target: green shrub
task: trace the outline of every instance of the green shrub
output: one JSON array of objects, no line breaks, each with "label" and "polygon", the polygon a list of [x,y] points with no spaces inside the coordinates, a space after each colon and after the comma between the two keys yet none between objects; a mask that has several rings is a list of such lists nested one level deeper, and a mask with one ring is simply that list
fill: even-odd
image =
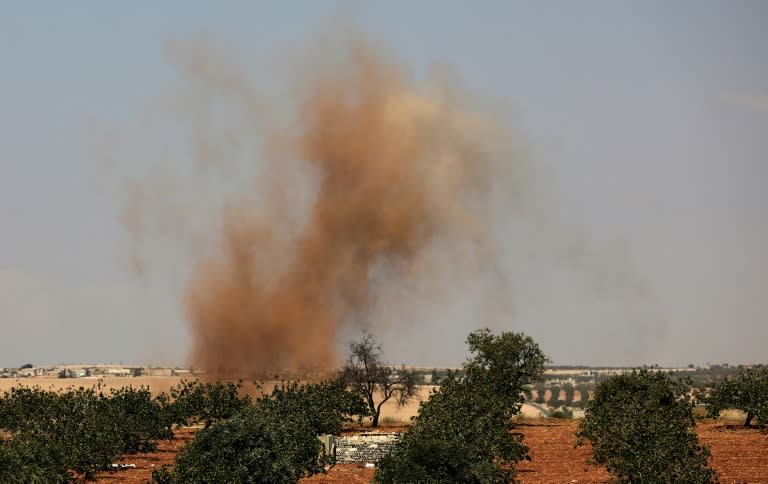
[{"label": "green shrub", "polygon": [[106,403],[111,421],[118,433],[122,443],[122,452],[127,453],[146,452],[156,450],[156,440],[173,438],[173,434],[163,411],[163,399],[154,399],[148,388],[142,387],[137,389],[129,386],[118,389],[112,389]]},{"label": "green shrub", "polygon": [[521,334],[507,332],[495,337],[488,329],[471,333],[467,340],[472,356],[464,365],[462,377],[457,373],[449,373],[441,382],[440,388],[421,404],[414,426],[405,433],[390,453],[379,461],[375,479],[381,483],[437,482],[445,483],[489,483],[508,482],[514,476],[514,466],[518,461],[529,458],[521,436],[513,433],[512,417],[520,410],[523,387],[541,378],[546,357],[532,339]]},{"label": "green shrub", "polygon": [[[526,458],[527,448],[521,442],[521,437],[511,433],[512,427],[511,418],[516,412],[516,407],[508,404],[484,387],[478,387],[466,380],[450,375],[443,379],[440,390],[421,405],[415,425],[404,434],[401,440],[390,453],[379,461],[375,480],[384,483],[432,482],[478,483],[495,482],[506,482],[511,476],[514,463]],[[503,470],[499,464],[507,464],[507,470]]]},{"label": "green shrub", "polygon": [[[15,446],[24,444],[24,449],[43,447],[50,458],[42,460],[34,465],[41,467],[49,466],[54,475],[60,467],[75,471],[89,479],[94,477],[95,473],[106,468],[123,454],[154,449],[154,439],[169,437],[162,416],[160,403],[154,399],[146,388],[135,389],[131,387],[111,391],[108,396],[96,388],[71,388],[61,392],[46,391],[36,387],[13,388],[0,399],[0,427],[15,437],[7,445]],[[24,455],[19,451],[14,451],[16,455]]]},{"label": "green shrub", "polygon": [[713,418],[717,418],[722,410],[731,408],[743,411],[746,415],[744,426],[750,426],[753,419],[762,424],[768,424],[768,366],[759,366],[751,369],[742,369],[736,378],[728,378],[716,384],[710,396],[705,399],[708,415]]},{"label": "green shrub", "polygon": [[20,434],[7,441],[0,440],[0,483],[4,484],[19,483],[66,483],[70,478],[67,467],[59,454],[46,444],[25,434]]},{"label": "green shrub", "polygon": [[579,446],[587,440],[591,442],[594,461],[603,465],[621,481],[649,483],[707,483],[715,480],[715,472],[707,466],[710,453],[707,447],[700,444],[693,428],[695,424],[692,412],[693,405],[686,395],[688,385],[663,373],[642,371],[614,376],[598,384],[577,433]]},{"label": "green shrub", "polygon": [[573,405],[574,396],[575,392],[575,388],[573,384],[568,383],[563,386],[565,392],[565,396],[564,405],[569,406],[569,407]]},{"label": "green shrub", "polygon": [[199,422],[203,422],[206,428],[210,427],[215,421],[223,420],[231,417],[250,404],[250,399],[247,395],[241,396],[242,382],[219,381],[204,383],[197,380],[188,381],[183,380],[178,386],[171,389],[173,419],[179,424],[186,425]]},{"label": "green shrub", "polygon": [[559,407],[561,401],[559,400],[560,386],[551,386],[551,394],[549,400],[547,401],[547,405],[554,408]]},{"label": "green shrub", "polygon": [[212,483],[216,482],[247,483],[294,483],[302,476],[322,471],[320,456],[321,445],[309,421],[299,413],[281,414],[266,406],[258,405],[244,409],[237,415],[227,420],[217,422],[210,427],[199,432],[194,440],[185,447],[177,457],[176,464],[172,471],[164,470],[153,473],[153,478],[160,483]]},{"label": "green shrub", "polygon": [[343,423],[355,420],[359,422],[368,411],[367,407],[359,395],[346,389],[343,380],[336,379],[318,383],[300,384],[296,382],[289,382],[275,388],[271,395],[260,398],[257,402],[258,407],[268,408],[276,415],[282,415],[289,417],[294,414],[302,414],[316,435],[327,434],[337,434],[341,432]]},{"label": "green shrub", "polygon": [[[503,479],[500,468],[487,461],[482,460],[478,461],[473,457],[471,446],[459,441],[452,441],[426,436],[416,439],[409,439],[404,445],[398,446],[386,457],[381,460],[378,465],[376,476],[377,482],[438,484],[451,483],[499,482]],[[409,465],[398,465],[406,461]]]},{"label": "green shrub", "polygon": [[[322,471],[321,445],[316,436],[320,434],[337,434],[341,432],[343,422],[351,420],[355,415],[359,421],[367,412],[367,407],[357,394],[346,390],[341,379],[305,384],[289,382],[276,387],[271,394],[258,398],[253,405],[243,399],[236,414],[226,419],[219,418],[207,428],[199,432],[194,440],[179,455],[173,470],[165,469],[153,473],[155,481],[161,483],[232,482],[269,482],[273,483],[294,482],[300,477]],[[198,405],[192,398],[201,399],[200,390],[186,385],[185,397],[189,405]]]}]

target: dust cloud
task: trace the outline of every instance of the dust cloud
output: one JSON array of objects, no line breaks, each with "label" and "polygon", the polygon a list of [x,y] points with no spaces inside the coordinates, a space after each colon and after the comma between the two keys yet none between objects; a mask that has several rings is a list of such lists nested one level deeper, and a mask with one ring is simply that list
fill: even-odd
[{"label": "dust cloud", "polygon": [[[397,307],[394,288],[420,288],[429,304],[439,304],[441,288],[493,273],[495,244],[489,230],[489,204],[498,204],[500,179],[509,182],[513,159],[509,145],[511,134],[449,75],[437,70],[419,81],[392,58],[358,34],[317,41],[310,55],[303,54],[296,66],[278,62],[289,82],[271,91],[265,75],[253,75],[234,55],[202,37],[173,43],[168,53],[182,86],[166,104],[174,114],[170,126],[183,126],[166,141],[180,140],[181,149],[165,149],[166,167],[144,175],[144,189],[132,188],[122,217],[131,238],[143,243],[149,225],[192,258],[182,299],[192,341],[191,364],[219,374],[256,374],[278,369],[323,370],[338,364],[337,345],[345,330],[414,324]],[[180,192],[186,192],[187,203],[178,202]]]}]

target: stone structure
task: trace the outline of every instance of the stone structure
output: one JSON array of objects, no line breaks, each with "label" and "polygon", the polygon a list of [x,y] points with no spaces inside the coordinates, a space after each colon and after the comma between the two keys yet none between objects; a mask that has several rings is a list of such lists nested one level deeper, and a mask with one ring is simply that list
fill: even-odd
[{"label": "stone structure", "polygon": [[353,436],[341,437],[336,438],[336,463],[375,463],[381,458],[390,452],[392,448],[400,439],[400,434],[394,433],[370,433]]}]

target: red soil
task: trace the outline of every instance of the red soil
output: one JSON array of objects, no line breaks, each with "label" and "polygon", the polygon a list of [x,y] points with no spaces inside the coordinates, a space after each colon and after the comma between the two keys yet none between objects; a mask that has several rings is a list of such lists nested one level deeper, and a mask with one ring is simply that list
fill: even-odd
[{"label": "red soil", "polygon": [[[517,479],[523,484],[594,483],[610,481],[610,477],[604,468],[587,464],[590,454],[589,445],[574,449],[575,437],[578,421],[541,419],[522,422],[516,430],[525,436],[525,444],[529,446],[532,461],[519,463],[517,470]],[[713,455],[711,463],[722,483],[768,483],[768,435],[764,429],[747,428],[716,422],[699,424],[696,429],[702,442],[710,446]],[[172,466],[176,454],[183,445],[194,437],[194,429],[185,429],[178,431],[176,440],[159,442],[158,452],[128,456],[120,462],[136,464],[136,468],[101,474],[96,482],[143,484],[151,479],[151,472],[164,464]],[[361,484],[371,482],[375,469],[353,464],[340,465],[330,467],[327,473],[301,479],[302,483],[340,483]],[[384,431],[403,431],[401,426],[380,429]]]}]

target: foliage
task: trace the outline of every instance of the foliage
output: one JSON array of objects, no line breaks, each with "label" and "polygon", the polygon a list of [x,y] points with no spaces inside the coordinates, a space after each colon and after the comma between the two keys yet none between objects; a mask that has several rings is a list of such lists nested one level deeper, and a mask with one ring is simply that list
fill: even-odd
[{"label": "foliage", "polygon": [[130,386],[117,389],[112,389],[107,400],[108,414],[112,423],[119,431],[122,441],[123,452],[127,453],[146,452],[155,450],[156,446],[155,441],[162,439],[172,439],[171,423],[164,409],[166,402],[163,398],[154,398],[147,387],[134,388]]},{"label": "foliage", "polygon": [[63,393],[48,392],[37,387],[14,389],[5,395],[0,406],[0,424],[6,431],[19,434],[12,440],[34,441],[47,445],[52,454],[52,460],[82,474],[87,478],[92,478],[97,470],[106,468],[112,460],[123,453],[123,441],[119,426],[113,425],[105,396],[92,389],[70,389]]},{"label": "foliage", "polygon": [[179,385],[171,389],[171,396],[173,400],[173,406],[170,418],[177,423],[185,425],[202,421],[208,429],[215,421],[228,419],[250,404],[250,397],[239,395],[243,385],[240,380],[236,383],[228,381],[219,381],[203,383],[197,380],[187,381],[183,379]]},{"label": "foliage", "polygon": [[527,403],[533,400],[532,389],[530,386],[526,386],[523,390],[524,399]]},{"label": "foliage", "polygon": [[[181,452],[173,470],[164,469],[155,472],[152,477],[159,483],[232,482],[295,482],[299,477],[322,471],[323,460],[320,453],[320,442],[315,436],[328,433],[336,434],[341,431],[343,422],[357,416],[359,420],[367,411],[366,405],[356,393],[347,390],[341,378],[317,383],[288,382],[278,386],[269,394],[257,399],[252,405],[249,400],[241,399],[234,414],[226,418],[218,418],[208,427],[198,433],[194,441]],[[181,393],[191,407],[199,405],[198,389],[184,383]]]},{"label": "foliage", "polygon": [[550,397],[547,403],[550,407],[559,407],[561,403],[559,399],[560,387],[558,386],[550,386]]},{"label": "foliage", "polygon": [[469,381],[449,375],[443,382],[439,391],[433,394],[430,399],[422,404],[415,425],[404,434],[400,442],[391,453],[380,461],[376,476],[378,482],[388,483],[403,482],[505,482],[509,477],[498,463],[513,463],[524,458],[527,451],[519,436],[511,434],[511,418],[515,412],[513,406],[504,405],[497,395],[488,392],[488,387],[474,388]]},{"label": "foliage", "polygon": [[320,453],[321,445],[316,436],[318,429],[327,430],[337,423],[324,420],[313,420],[319,416],[311,412],[307,413],[307,403],[324,392],[337,388],[331,384],[309,385],[290,384],[276,390],[273,395],[259,399],[255,405],[244,407],[235,416],[215,423],[199,432],[194,440],[184,448],[177,458],[174,470],[164,469],[153,473],[153,478],[160,483],[198,483],[221,482],[256,483],[294,483],[301,477],[323,471]]},{"label": "foliage", "polygon": [[572,406],[574,398],[575,388],[573,384],[568,383],[563,386],[563,389],[565,393],[565,400],[564,402],[566,406]]},{"label": "foliage", "polygon": [[715,472],[707,466],[710,453],[707,447],[699,443],[693,428],[694,422],[692,411],[693,405],[686,394],[687,384],[664,373],[642,370],[612,377],[598,384],[577,433],[579,446],[587,440],[591,442],[594,461],[604,466],[621,481],[651,483],[668,483],[672,482],[701,483],[712,482],[715,478]]},{"label": "foliage", "polygon": [[430,384],[434,385],[438,385],[440,381],[440,376],[436,368],[434,368],[431,373]]},{"label": "foliage", "polygon": [[556,410],[552,413],[551,417],[557,419],[565,419],[572,418],[572,411],[564,410]]},{"label": "foliage", "polygon": [[513,425],[511,419],[519,410],[522,400],[522,389],[543,375],[543,366],[547,359],[533,340],[521,334],[506,333],[496,336],[486,329],[470,333],[467,342],[473,355],[464,365],[463,376],[452,372],[442,381],[439,390],[432,394],[429,400],[422,403],[414,425],[388,455],[379,461],[375,480],[382,483],[441,482],[493,483],[509,481],[514,474],[514,463],[527,458],[527,447],[522,444],[522,436],[512,433]]},{"label": "foliage", "polygon": [[[365,333],[360,341],[350,342],[348,359],[340,374],[340,378],[359,395],[363,398],[368,407],[373,427],[377,427],[382,405],[387,401],[394,398],[398,405],[403,405],[416,396],[417,392],[417,376],[415,372],[408,370],[404,367],[398,368],[383,363],[381,346],[377,344],[375,337],[371,334]],[[380,394],[382,398],[376,402],[376,396]]]},{"label": "foliage", "polygon": [[21,482],[40,483],[63,483],[68,481],[70,477],[67,467],[55,452],[44,443],[38,440],[29,438],[25,435],[20,435],[6,441],[0,440],[0,484]]},{"label": "foliage", "polygon": [[337,379],[317,383],[301,384],[297,382],[289,382],[275,388],[271,395],[262,397],[257,401],[257,405],[263,408],[269,408],[273,414],[289,417],[294,414],[302,414],[307,420],[315,435],[341,433],[343,422],[360,421],[367,412],[367,407],[359,395],[346,389],[343,380]]},{"label": "foliage", "polygon": [[583,384],[578,384],[576,387],[580,394],[580,399],[577,405],[582,408],[584,408],[588,405],[589,397],[589,385]]},{"label": "foliage", "polygon": [[[0,402],[0,428],[13,437],[4,444],[4,458],[21,465],[20,469],[31,469],[31,477],[41,472],[48,477],[37,482],[60,482],[52,476],[62,475],[61,470],[73,470],[89,479],[123,454],[155,449],[155,439],[171,437],[169,426],[163,418],[163,402],[152,397],[147,388],[124,387],[106,394],[98,388],[72,388],[59,392],[47,391],[37,387],[16,387],[5,393]],[[25,463],[26,456],[40,454],[40,459]],[[36,482],[33,478],[23,481]]]},{"label": "foliage", "polygon": [[731,408],[743,411],[746,415],[745,426],[749,426],[754,418],[761,424],[768,424],[768,366],[758,366],[752,368],[742,369],[735,378],[727,378],[715,385],[710,396],[705,399],[708,415],[713,418],[717,418],[722,410]]},{"label": "foliage", "polygon": [[521,393],[523,388],[533,382],[541,380],[544,370],[544,364],[549,361],[540,348],[530,337],[521,333],[503,332],[497,337],[488,328],[471,332],[466,340],[472,355],[462,367],[467,379],[478,385],[484,385],[489,386],[493,393],[507,400],[518,404],[522,402]]}]

